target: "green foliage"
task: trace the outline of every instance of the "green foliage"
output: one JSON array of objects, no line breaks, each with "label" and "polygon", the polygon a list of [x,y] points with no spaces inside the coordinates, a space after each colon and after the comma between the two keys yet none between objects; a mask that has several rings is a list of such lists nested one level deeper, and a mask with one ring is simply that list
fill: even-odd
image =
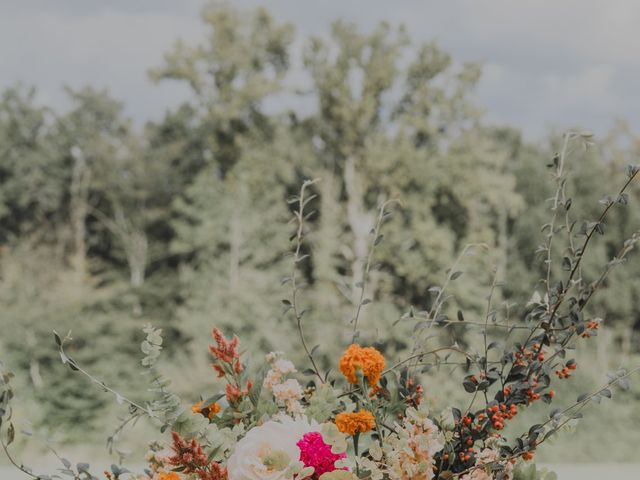
[{"label": "green foliage", "polygon": [[[211,393],[219,387],[211,373],[204,334],[213,324],[240,335],[250,351],[286,350],[299,365],[307,355],[293,346],[296,323],[279,302],[290,294],[291,259],[285,255],[292,230],[286,223],[296,205],[286,203],[306,178],[322,179],[311,186],[301,258],[313,254],[298,265],[307,340],[323,376],[353,335],[354,311],[358,311],[357,337],[370,344],[385,337],[384,354],[408,352],[433,334],[432,325],[446,326],[444,343],[470,344],[477,334],[456,324],[485,323],[486,294],[499,279],[493,305],[511,321],[522,317],[536,281],[546,273],[545,258],[535,252],[548,238],[538,228],[547,221],[554,190],[547,165],[562,148],[562,138],[551,134],[547,148],[527,144],[516,130],[489,126],[469,98],[481,72],[478,65],[460,65],[435,43],[415,45],[404,30],[383,24],[364,34],[348,23],[335,22],[328,37],[305,39],[303,59],[293,58],[294,31],[261,9],[249,14],[213,2],[202,12],[207,34],[199,46],[178,42],[151,76],[155,81],[178,81],[191,88],[191,99],[142,129],[135,127],[109,93],[87,88],[68,92],[71,108],[59,113],[37,103],[34,91],[20,86],[5,90],[0,101],[0,355],[29,381],[24,390],[34,399],[23,408],[37,426],[70,431],[79,439],[78,426],[98,427],[106,422],[109,399],[101,392],[85,388],[77,375],[67,376],[49,337],[52,329],[75,332],[72,357],[101,379],[123,391],[133,390],[141,380],[129,367],[139,362],[139,329],[148,321],[162,328],[168,341],[162,358],[155,362],[160,344],[155,330],[147,330],[144,350],[153,397],[151,410],[168,413],[165,426],[186,419],[177,395],[191,390],[196,379],[211,378]],[[598,201],[621,185],[623,166],[637,155],[639,141],[625,127],[619,127],[597,147],[583,144],[572,147],[563,206],[569,198],[576,231],[583,222],[595,222],[602,207]],[[634,349],[639,305],[637,259],[629,257],[630,269],[611,271],[584,312],[607,311],[604,326],[612,332],[610,343],[628,354]],[[584,286],[594,283],[638,227],[636,210],[613,208],[605,224],[605,236],[596,235],[580,271]],[[289,66],[299,61],[312,81],[305,95],[311,111],[290,111],[291,85],[297,76]],[[553,249],[553,275],[562,274],[563,257],[573,266],[579,255]],[[318,391],[321,404],[311,406],[317,419],[326,418],[335,400]],[[380,205],[392,200],[388,207],[374,236]],[[637,202],[640,194],[633,188],[624,201]],[[166,377],[172,377],[175,394],[168,391]],[[447,296],[433,286],[448,283]],[[457,307],[446,301],[450,293],[457,299]],[[437,357],[434,362],[444,367],[448,359]],[[569,238],[559,225],[558,238]]]}]

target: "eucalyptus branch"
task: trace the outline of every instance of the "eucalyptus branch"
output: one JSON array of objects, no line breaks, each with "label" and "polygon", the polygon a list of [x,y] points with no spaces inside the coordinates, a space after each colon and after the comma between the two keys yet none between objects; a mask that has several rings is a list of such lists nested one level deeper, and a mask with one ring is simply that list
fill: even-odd
[{"label": "eucalyptus branch", "polygon": [[94,383],[113,395],[119,403],[126,403],[131,407],[139,410],[144,413],[149,417],[157,420],[161,420],[158,416],[154,414],[148,406],[146,407],[130,399],[108,386],[102,381],[92,375],[80,366],[77,362],[67,355],[64,349],[64,343],[71,339],[68,335],[63,339],[54,331],[54,336],[59,349],[60,356],[63,364],[68,365],[73,371],[77,371]]},{"label": "eucalyptus branch", "polygon": [[[16,431],[14,425],[11,420],[13,413],[11,403],[14,397],[10,381],[13,376],[10,372],[6,372],[2,370],[2,363],[0,363],[0,444],[6,457],[15,468],[31,478],[37,480],[50,480],[59,476],[44,474],[40,475],[34,474],[31,468],[17,461],[9,450],[9,446],[13,443],[16,437]],[[74,472],[69,461],[60,457],[50,444],[47,444],[52,453],[59,459],[64,466],[62,473],[76,480],[81,480],[96,479],[89,471],[89,464],[83,463],[78,463]],[[127,469],[122,469],[116,466],[112,466],[112,471],[114,475],[114,480],[118,479],[122,473],[128,473]],[[9,423],[6,430],[6,440],[2,430],[5,423]]]},{"label": "eucalyptus branch", "polygon": [[31,470],[23,465],[18,463],[12,456],[8,448],[11,443],[5,443],[4,439],[1,439],[0,442],[4,451],[5,455],[11,464],[20,471],[32,478],[38,480],[42,478],[40,475],[33,474]]},{"label": "eucalyptus branch", "polygon": [[[109,454],[113,454],[114,450],[120,454],[116,448],[116,444],[118,437],[125,429],[128,425],[132,423],[135,425],[138,419],[139,419],[146,414],[138,410],[134,412],[129,414],[129,416],[123,419],[120,423],[114,430],[112,434],[108,437],[106,441],[107,449]],[[119,458],[122,460],[122,457]]]}]

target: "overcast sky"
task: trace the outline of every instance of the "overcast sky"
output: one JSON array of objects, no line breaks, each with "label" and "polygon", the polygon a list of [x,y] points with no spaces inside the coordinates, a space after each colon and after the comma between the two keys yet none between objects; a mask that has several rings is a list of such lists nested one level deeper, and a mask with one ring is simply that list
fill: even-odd
[{"label": "overcast sky", "polygon": [[[265,4],[279,20],[287,20],[295,24],[299,39],[307,34],[327,34],[331,20],[340,18],[357,23],[361,29],[369,29],[381,20],[405,25],[415,41],[437,40],[458,61],[479,61],[484,65],[482,79],[474,97],[492,123],[519,125],[530,139],[538,138],[554,127],[579,126],[603,134],[616,118],[627,118],[640,134],[640,1],[634,0],[249,0],[232,0],[242,9]],[[176,84],[151,85],[147,78],[147,68],[160,64],[163,54],[178,37],[194,43],[202,38],[203,30],[198,19],[203,0],[0,0],[0,89],[20,81],[38,88],[41,100],[55,107],[64,107],[63,85],[78,87],[88,84],[109,89],[114,96],[127,104],[127,113],[140,122],[161,116],[166,109],[186,98],[187,90]]]}]

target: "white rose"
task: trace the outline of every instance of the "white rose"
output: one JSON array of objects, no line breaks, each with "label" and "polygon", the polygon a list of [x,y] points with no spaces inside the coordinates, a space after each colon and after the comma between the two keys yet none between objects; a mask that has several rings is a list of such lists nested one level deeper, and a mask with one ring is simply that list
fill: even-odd
[{"label": "white rose", "polygon": [[234,452],[227,461],[228,480],[284,480],[290,478],[290,474],[287,470],[295,462],[299,461],[300,452],[297,443],[305,434],[314,431],[319,431],[320,427],[316,422],[310,423],[306,417],[300,417],[294,420],[288,417],[283,417],[276,420],[272,420],[252,429],[237,444]]}]

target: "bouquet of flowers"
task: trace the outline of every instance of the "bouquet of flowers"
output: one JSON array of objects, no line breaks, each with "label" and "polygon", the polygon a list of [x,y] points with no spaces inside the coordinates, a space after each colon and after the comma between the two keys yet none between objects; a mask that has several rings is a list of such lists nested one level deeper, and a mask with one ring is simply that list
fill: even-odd
[{"label": "bouquet of flowers", "polygon": [[[304,329],[304,311],[300,306],[301,283],[299,270],[308,255],[304,253],[305,221],[314,181],[306,181],[295,199],[292,272],[282,283],[290,285],[290,296],[282,302],[298,328],[296,333],[309,363],[301,370],[282,352],[267,353],[261,366],[248,364],[237,335],[230,338],[214,327],[210,352],[213,369],[224,387],[216,396],[203,395],[196,404],[187,407],[169,388],[169,381],[161,375],[157,362],[163,346],[162,331],[146,326],[142,363],[149,378],[153,401],[135,402],[100,382],[68,355],[65,346],[71,338],[54,334],[63,363],[113,394],[118,402],[128,404],[129,414],[116,433],[139,418],[148,417],[159,425],[161,437],[152,443],[146,459],[148,466],[144,474],[134,474],[117,464],[104,474],[107,479],[186,480],[451,480],[499,480],[553,478],[553,474],[538,471],[532,461],[536,450],[563,427],[579,418],[585,405],[612,396],[613,386],[626,387],[631,370],[614,370],[605,384],[564,407],[552,409],[548,416],[518,435],[502,435],[511,420],[535,402],[556,403],[554,383],[568,380],[578,366],[567,352],[598,333],[602,321],[584,314],[584,309],[613,268],[622,263],[637,241],[636,234],[628,239],[594,282],[582,278],[580,265],[594,236],[603,232],[604,219],[614,206],[628,204],[627,188],[639,172],[639,167],[629,166],[626,184],[614,195],[604,198],[601,217],[578,228],[568,213],[572,201],[565,196],[565,159],[568,143],[587,135],[573,132],[564,137],[564,147],[551,164],[557,187],[544,243],[538,248],[548,267],[542,293],[534,292],[521,321],[503,323],[491,303],[495,282],[488,297],[485,319],[474,324],[482,330],[482,345],[462,347],[456,343],[429,348],[424,332],[455,323],[446,315],[447,287],[461,273],[452,268],[427,312],[409,312],[406,318],[415,320],[416,348],[402,358],[386,358],[383,345],[359,342],[358,317],[369,301],[363,296],[374,250],[381,240],[380,229],[388,215],[388,202],[382,205],[371,233],[371,248],[360,286],[363,294],[355,310],[341,357],[326,371],[317,359],[317,347],[309,348]],[[429,388],[421,383],[426,368],[454,365],[463,373],[459,382],[470,398],[463,406],[450,405],[442,411],[429,411],[424,400]],[[15,460],[9,449],[15,437],[10,405],[12,394],[9,373],[0,379],[0,412],[3,449],[14,465],[35,479],[54,478],[36,474]],[[562,262],[562,278],[556,281],[551,267],[553,240],[564,230],[568,239]],[[75,465],[63,458],[61,473],[76,479],[96,479],[85,462]],[[455,324],[469,324],[459,310]],[[503,343],[490,340],[497,331]],[[112,448],[117,435],[110,436],[109,443]]]}]

